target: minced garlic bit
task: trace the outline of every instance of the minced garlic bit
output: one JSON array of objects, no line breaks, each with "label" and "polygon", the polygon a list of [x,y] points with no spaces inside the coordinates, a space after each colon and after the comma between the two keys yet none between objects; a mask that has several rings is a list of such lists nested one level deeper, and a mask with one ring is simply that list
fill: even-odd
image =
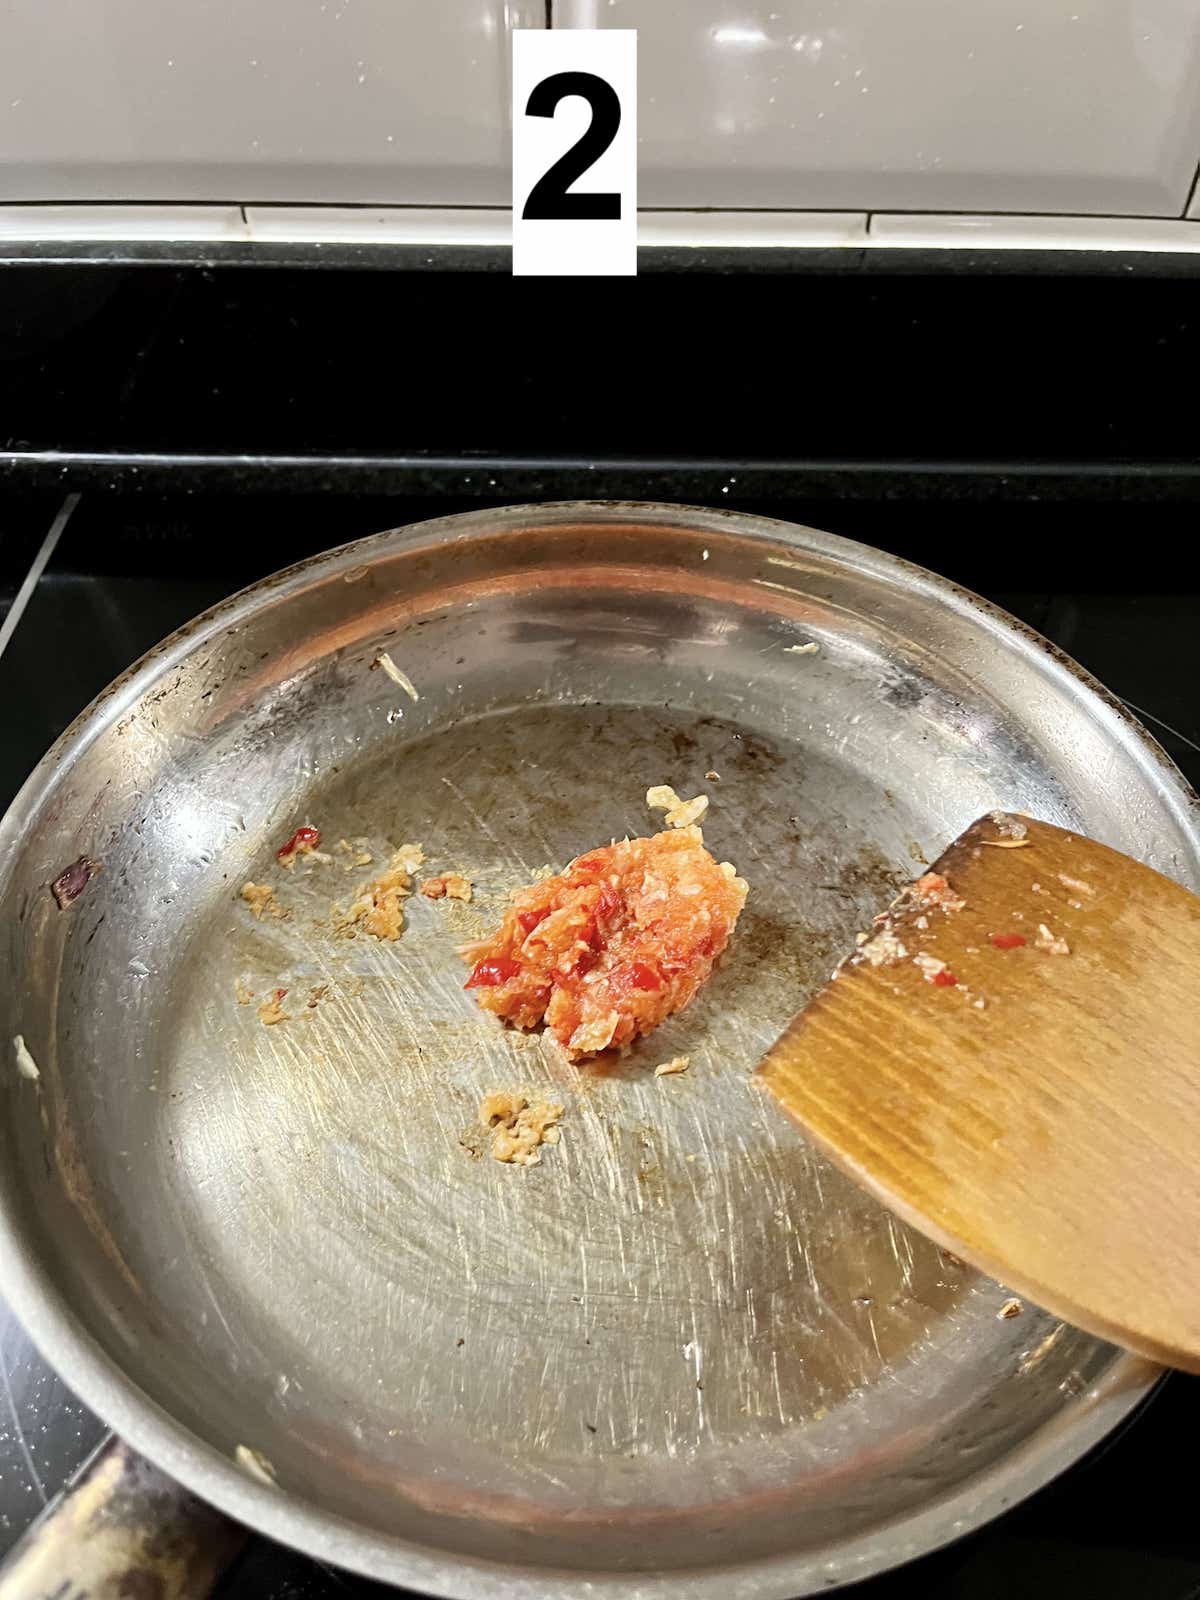
[{"label": "minced garlic bit", "polygon": [[461,873],[451,872],[425,880],[420,887],[422,895],[431,899],[450,898],[470,903],[472,897],[472,886],[470,881]]},{"label": "minced garlic bit", "polygon": [[333,914],[335,932],[345,937],[354,937],[359,927],[369,934],[382,940],[393,941],[399,937],[404,925],[403,900],[412,893],[411,872],[424,861],[424,853],[419,845],[403,845],[393,853],[387,869],[377,878],[359,887],[356,897],[347,911],[343,913],[335,906]]},{"label": "minced garlic bit", "polygon": [[287,919],[291,913],[279,904],[275,898],[275,891],[271,886],[247,881],[240,891],[240,896],[247,904],[256,920],[260,920],[265,912],[274,918]]},{"label": "minced garlic bit", "polygon": [[966,906],[965,900],[956,893],[944,875],[931,870],[918,878],[900,899],[910,896],[924,907],[935,906],[947,914],[960,911]]},{"label": "minced garlic bit", "polygon": [[372,668],[381,668],[392,682],[402,689],[414,702],[419,701],[419,694],[408,675],[398,668],[389,654],[385,651],[379,654],[372,664]]},{"label": "minced garlic bit", "polygon": [[861,947],[861,957],[872,967],[894,964],[904,959],[908,953],[907,948],[897,936],[890,926],[884,926]]},{"label": "minced garlic bit", "polygon": [[1044,923],[1040,923],[1034,942],[1036,947],[1056,955],[1070,955],[1070,947],[1065,940],[1053,934],[1049,928]]},{"label": "minced garlic bit", "polygon": [[13,1039],[15,1062],[18,1073],[23,1077],[32,1081],[40,1079],[40,1073],[36,1063],[25,1042],[22,1034],[16,1034]]},{"label": "minced garlic bit", "polygon": [[709,800],[706,795],[700,795],[689,801],[683,801],[669,785],[660,785],[649,788],[646,794],[646,803],[649,808],[664,811],[667,824],[673,828],[681,828],[697,822],[708,809]]},{"label": "minced garlic bit", "polygon": [[1056,873],[1058,881],[1069,889],[1089,897],[1094,897],[1097,891],[1086,881],[1075,878],[1063,873]]},{"label": "minced garlic bit", "polygon": [[1006,839],[1017,841],[1026,839],[1028,830],[1025,823],[1018,818],[1001,810],[993,810],[988,815],[990,820],[1000,834]]},{"label": "minced garlic bit", "polygon": [[690,1058],[684,1054],[656,1066],[654,1070],[654,1077],[662,1077],[681,1074],[687,1071],[690,1065]]},{"label": "minced garlic bit", "polygon": [[541,1163],[540,1146],[557,1144],[561,1137],[558,1125],[565,1107],[544,1102],[532,1102],[523,1094],[500,1092],[486,1095],[479,1106],[478,1119],[481,1125],[492,1132],[491,1153],[495,1160],[527,1167]]},{"label": "minced garlic bit", "polygon": [[254,992],[243,977],[239,977],[234,979],[234,992],[236,1001],[240,1005],[249,1004],[254,998]]},{"label": "minced garlic bit", "polygon": [[329,990],[329,984],[320,984],[311,988],[306,1001],[307,1009],[315,1009],[326,996]]},{"label": "minced garlic bit", "polygon": [[1005,1301],[996,1314],[998,1320],[1010,1320],[1022,1314],[1024,1308],[1022,1302],[1014,1297]]},{"label": "minced garlic bit", "polygon": [[569,1049],[574,1052],[590,1054],[605,1050],[610,1045],[620,1020],[617,1011],[609,1011],[603,1016],[591,1021],[582,1023],[574,1029],[569,1040]]},{"label": "minced garlic bit", "polygon": [[260,1021],[266,1026],[270,1026],[289,1020],[288,1015],[283,1011],[281,1003],[289,991],[285,988],[277,988],[259,1006],[257,1012]]},{"label": "minced garlic bit", "polygon": [[914,963],[920,968],[927,981],[932,982],[938,975],[946,970],[946,963],[938,958],[924,952],[920,952],[913,959]]},{"label": "minced garlic bit", "polygon": [[338,841],[336,848],[339,853],[353,857],[350,861],[343,863],[343,870],[350,871],[359,867],[373,864],[373,855],[365,848],[367,841],[363,839],[357,839],[352,846],[349,840],[343,838]]},{"label": "minced garlic bit", "polygon": [[815,641],[809,641],[803,644],[792,645],[785,648],[783,653],[789,653],[801,655],[814,655],[819,653],[820,647],[819,643]]},{"label": "minced garlic bit", "polygon": [[261,1452],[243,1444],[238,1444],[234,1453],[235,1462],[252,1477],[271,1487],[276,1487],[276,1470],[272,1462]]}]

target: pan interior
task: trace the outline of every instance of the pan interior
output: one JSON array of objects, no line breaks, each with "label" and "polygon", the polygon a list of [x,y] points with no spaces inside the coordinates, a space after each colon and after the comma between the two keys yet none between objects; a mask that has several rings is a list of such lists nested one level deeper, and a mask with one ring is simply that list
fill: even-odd
[{"label": "pan interior", "polygon": [[[972,816],[998,803],[1088,825],[1087,751],[1041,739],[989,683],[914,627],[906,640],[853,590],[797,578],[789,598],[746,587],[732,540],[716,568],[692,562],[581,574],[549,549],[537,580],[471,588],[451,566],[395,554],[353,585],[338,573],[187,652],[167,696],[109,724],[61,782],[62,804],[33,837],[9,891],[26,906],[14,948],[27,981],[10,1019],[40,1061],[42,1078],[9,1093],[7,1190],[84,1325],[145,1392],[227,1456],[244,1443],[270,1458],[282,1489],[376,1537],[548,1568],[668,1570],[828,1549],[924,1505],[1033,1438],[1112,1367],[1111,1349],[1036,1312],[998,1320],[1005,1295],[887,1215],[807,1147],[749,1079],[756,1060],[873,913]],[[659,782],[711,797],[705,840],[752,884],[735,943],[697,1003],[619,1060],[572,1068],[543,1039],[504,1032],[464,994],[457,946],[497,921],[510,890],[600,841],[654,827],[643,792]],[[396,943],[337,937],[332,912],[404,842],[420,842],[432,871],[461,870],[475,886],[471,905],[413,897]],[[481,1155],[475,1110],[485,1093],[525,1089],[563,1103],[562,1142],[529,1171]],[[48,904],[46,876],[93,840],[105,867],[66,914]],[[329,859],[281,869],[273,850],[302,822],[317,824]],[[287,916],[254,918],[237,893],[246,880],[271,884]],[[417,687],[417,701],[370,664],[384,647]],[[258,1004],[278,988],[286,1021],[265,1025]],[[656,1079],[653,1065],[683,1053],[687,1074]]]}]

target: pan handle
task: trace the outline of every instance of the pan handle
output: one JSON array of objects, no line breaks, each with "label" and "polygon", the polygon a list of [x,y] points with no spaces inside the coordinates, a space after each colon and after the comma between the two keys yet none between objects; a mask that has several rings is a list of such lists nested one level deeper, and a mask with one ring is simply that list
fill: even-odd
[{"label": "pan handle", "polygon": [[105,1443],[18,1543],[0,1571],[0,1600],[120,1600],[124,1597],[151,1597],[155,1600],[203,1600],[247,1539],[246,1531],[181,1487],[114,1437]]}]

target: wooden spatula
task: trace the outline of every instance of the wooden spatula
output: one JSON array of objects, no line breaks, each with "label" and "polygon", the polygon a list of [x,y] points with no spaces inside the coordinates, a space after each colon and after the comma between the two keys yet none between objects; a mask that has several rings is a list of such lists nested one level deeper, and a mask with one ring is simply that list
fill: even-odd
[{"label": "wooden spatula", "polygon": [[768,1054],[758,1071],[782,1106],[836,1162],[900,1216],[975,1266],[1072,1323],[1165,1363],[1200,1372],[1200,898],[1117,852],[1045,823],[994,812],[971,826],[921,879],[904,892]]}]

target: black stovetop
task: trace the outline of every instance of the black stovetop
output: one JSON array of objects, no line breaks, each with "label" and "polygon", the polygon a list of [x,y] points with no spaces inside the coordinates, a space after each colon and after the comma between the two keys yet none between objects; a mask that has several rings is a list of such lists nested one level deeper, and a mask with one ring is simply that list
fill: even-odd
[{"label": "black stovetop", "polygon": [[[260,493],[251,481],[237,497],[213,495],[181,473],[180,492],[161,498],[112,488],[84,489],[32,587],[25,580],[63,506],[60,496],[38,490],[0,496],[0,615],[18,595],[15,626],[0,629],[0,702],[5,708],[5,737],[0,753],[0,802],[5,804],[47,745],[92,696],[146,648],[206,606],[270,570],[360,534],[466,506],[444,479],[435,498]],[[885,498],[742,500],[732,483],[720,503],[804,521],[873,542],[944,572],[998,602],[1065,648],[1135,709],[1196,786],[1200,784],[1200,567],[1191,504],[1129,490],[1121,504],[1076,499],[1049,505],[989,495],[968,509],[890,487]],[[1172,1375],[1120,1434],[1052,1486],[993,1525],[950,1548],[851,1591],[864,1600],[1038,1600],[1190,1600],[1200,1593],[1200,1547],[1190,1446],[1200,1430],[1200,1381]],[[0,1305],[0,1552],[10,1546],[104,1432],[41,1361],[8,1313]],[[384,1591],[256,1540],[219,1591],[225,1600],[314,1600]],[[631,485],[645,498],[684,498],[675,470],[646,465]],[[506,481],[499,471],[494,503],[519,498],[524,480]],[[593,492],[607,492],[602,473]]]}]

